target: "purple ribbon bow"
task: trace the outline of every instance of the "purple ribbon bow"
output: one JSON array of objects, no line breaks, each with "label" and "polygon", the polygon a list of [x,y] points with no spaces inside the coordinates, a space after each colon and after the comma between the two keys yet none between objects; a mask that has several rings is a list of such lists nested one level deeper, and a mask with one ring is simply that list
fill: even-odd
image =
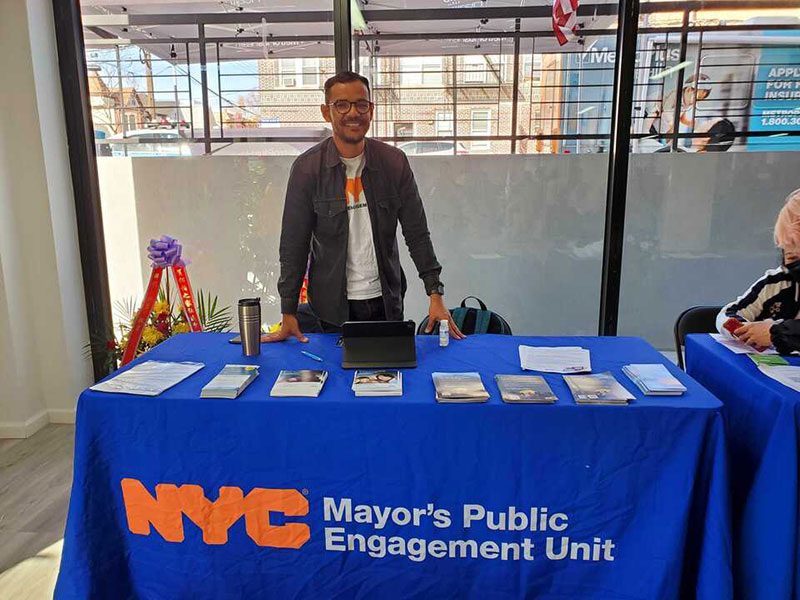
[{"label": "purple ribbon bow", "polygon": [[151,266],[154,268],[164,268],[172,266],[185,267],[188,263],[181,258],[182,245],[178,243],[176,239],[169,236],[163,235],[160,240],[151,239],[148,249],[148,258],[152,261]]}]

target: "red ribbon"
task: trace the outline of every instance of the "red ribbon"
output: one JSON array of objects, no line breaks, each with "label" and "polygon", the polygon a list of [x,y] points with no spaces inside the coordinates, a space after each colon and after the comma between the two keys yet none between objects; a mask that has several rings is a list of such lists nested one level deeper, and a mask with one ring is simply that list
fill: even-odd
[{"label": "red ribbon", "polygon": [[159,267],[154,267],[152,271],[143,303],[135,318],[121,362],[121,366],[128,364],[135,356],[146,322],[150,315],[157,299],[163,272],[163,268]]},{"label": "red ribbon", "polygon": [[192,332],[202,332],[202,328],[194,301],[194,297],[186,268],[183,266],[172,265],[172,271],[184,309],[185,314]]},{"label": "red ribbon", "polygon": [[171,267],[173,275],[191,332],[203,332],[185,264],[181,257],[181,247],[177,240],[168,236],[162,236],[161,240],[152,240],[148,250],[148,255],[153,261],[151,275],[143,303],[135,318],[121,362],[122,366],[132,361],[141,340],[143,331],[157,299],[161,281],[165,268]]}]

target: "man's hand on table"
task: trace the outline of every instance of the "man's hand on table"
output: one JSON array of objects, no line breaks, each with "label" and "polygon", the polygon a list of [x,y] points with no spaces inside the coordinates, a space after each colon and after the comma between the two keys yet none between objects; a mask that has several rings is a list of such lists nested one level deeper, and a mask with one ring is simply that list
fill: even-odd
[{"label": "man's hand on table", "polygon": [[263,334],[261,337],[261,343],[281,342],[291,337],[296,337],[299,341],[304,343],[308,342],[308,338],[302,334],[296,315],[283,314],[282,317],[281,327],[279,332],[270,334]]},{"label": "man's hand on table", "polygon": [[734,331],[734,335],[741,341],[751,346],[766,348],[772,345],[770,330],[775,323],[772,319],[765,319],[767,320],[746,323]]},{"label": "man's hand on table", "polygon": [[454,322],[449,311],[444,305],[443,296],[439,294],[430,294],[430,306],[429,308],[428,323],[424,333],[431,333],[435,324],[442,320],[447,320],[449,323],[450,336],[458,340],[463,339],[466,337],[458,328]]}]

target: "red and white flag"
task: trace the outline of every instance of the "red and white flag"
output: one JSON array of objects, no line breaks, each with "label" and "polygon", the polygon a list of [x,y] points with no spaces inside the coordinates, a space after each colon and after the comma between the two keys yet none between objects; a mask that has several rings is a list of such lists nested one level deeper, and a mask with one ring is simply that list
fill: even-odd
[{"label": "red and white flag", "polygon": [[558,43],[562,46],[568,42],[575,32],[577,25],[577,11],[580,0],[554,0],[553,9],[553,29]]}]

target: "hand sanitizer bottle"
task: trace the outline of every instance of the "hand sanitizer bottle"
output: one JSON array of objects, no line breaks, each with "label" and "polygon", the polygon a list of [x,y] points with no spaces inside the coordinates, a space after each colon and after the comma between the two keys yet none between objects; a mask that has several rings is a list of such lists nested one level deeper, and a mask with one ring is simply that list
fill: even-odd
[{"label": "hand sanitizer bottle", "polygon": [[445,347],[449,345],[449,321],[445,320],[441,320],[439,323],[439,339],[440,347]]}]

